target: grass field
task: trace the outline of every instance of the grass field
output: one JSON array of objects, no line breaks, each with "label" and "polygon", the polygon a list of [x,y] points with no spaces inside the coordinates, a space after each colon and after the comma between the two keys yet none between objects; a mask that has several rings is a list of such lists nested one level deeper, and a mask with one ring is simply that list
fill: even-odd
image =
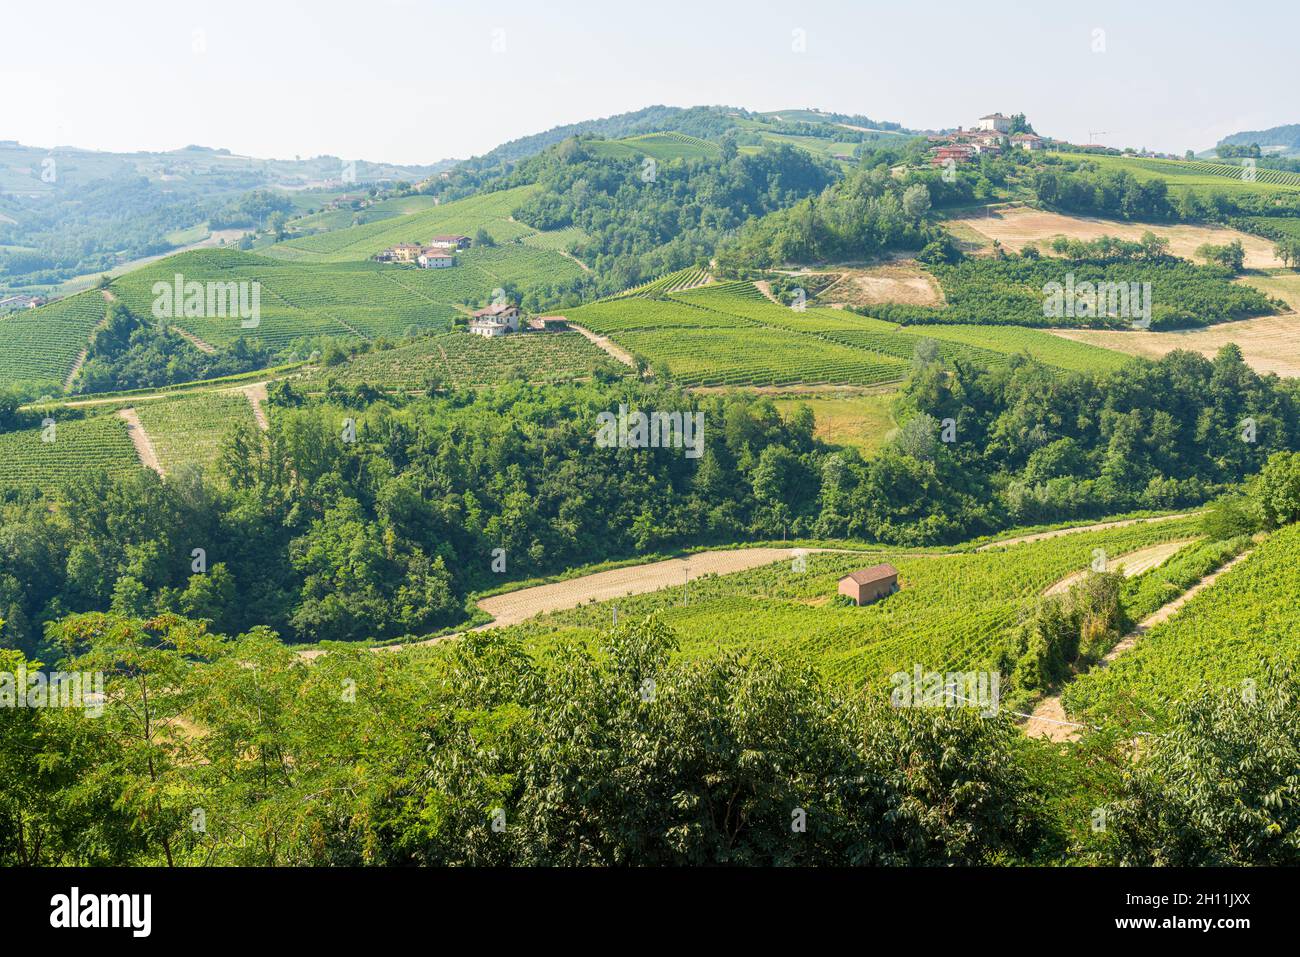
[{"label": "grass field", "polygon": [[125,474],[139,467],[139,460],[124,423],[113,414],[100,415],[87,419],[60,422],[55,414],[53,432],[43,428],[29,429],[0,435],[0,488],[37,488],[51,495],[67,483],[83,480],[89,474],[100,471],[116,474]]},{"label": "grass field", "polygon": [[202,393],[158,401],[135,403],[135,411],[152,443],[164,470],[170,475],[183,466],[195,466],[209,472],[218,460],[222,441],[238,423],[253,425],[255,420],[252,408],[246,396],[240,391]]},{"label": "grass field", "polygon": [[786,417],[802,405],[808,406],[814,414],[816,436],[824,442],[856,448],[865,455],[870,455],[882,447],[896,427],[891,410],[896,393],[887,392],[861,395],[850,395],[839,397],[813,396],[775,399],[774,404]]},{"label": "grass field", "polygon": [[1174,617],[1147,632],[1134,647],[1107,667],[1082,676],[1067,687],[1061,699],[1069,715],[1095,718],[1102,715],[1130,726],[1157,728],[1168,718],[1171,704],[1203,683],[1222,688],[1249,689],[1244,682],[1261,677],[1261,661],[1268,659],[1295,660],[1300,651],[1300,607],[1295,600],[1296,567],[1300,557],[1300,525],[1281,530],[1190,602]]}]

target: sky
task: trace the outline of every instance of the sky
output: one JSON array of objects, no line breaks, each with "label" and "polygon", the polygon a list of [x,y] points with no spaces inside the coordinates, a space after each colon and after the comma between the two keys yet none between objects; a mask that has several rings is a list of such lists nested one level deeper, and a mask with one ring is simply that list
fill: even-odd
[{"label": "sky", "polygon": [[322,155],[415,164],[479,154],[510,139],[564,124],[653,105],[725,104],[760,111],[812,107],[896,122],[917,129],[969,126],[986,112],[1024,112],[1039,133],[1069,140],[1176,152],[1206,149],[1227,133],[1298,122],[1300,3],[1259,0],[1248,5],[1194,0],[1090,3],[918,0],[902,3],[637,0],[633,2],[494,2],[490,0],[224,0],[0,1],[0,35],[7,39],[0,65],[0,137],[38,146],[69,146],[116,151],[167,150],[193,143],[273,159]]}]

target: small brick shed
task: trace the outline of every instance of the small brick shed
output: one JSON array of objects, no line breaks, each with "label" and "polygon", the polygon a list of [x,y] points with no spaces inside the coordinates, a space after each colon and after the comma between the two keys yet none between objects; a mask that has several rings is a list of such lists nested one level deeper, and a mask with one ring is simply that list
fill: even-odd
[{"label": "small brick shed", "polygon": [[889,564],[882,564],[854,571],[839,579],[838,592],[852,598],[857,605],[867,605],[898,590],[898,570]]}]

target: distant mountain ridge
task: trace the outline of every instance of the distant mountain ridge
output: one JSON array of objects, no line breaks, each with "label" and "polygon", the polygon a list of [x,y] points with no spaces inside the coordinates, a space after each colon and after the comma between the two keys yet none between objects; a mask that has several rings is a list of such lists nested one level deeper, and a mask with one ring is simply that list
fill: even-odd
[{"label": "distant mountain ridge", "polygon": [[1277,152],[1300,153],[1300,124],[1289,124],[1258,131],[1244,131],[1232,134],[1221,139],[1215,146],[1229,145],[1246,146],[1257,143],[1263,150]]}]

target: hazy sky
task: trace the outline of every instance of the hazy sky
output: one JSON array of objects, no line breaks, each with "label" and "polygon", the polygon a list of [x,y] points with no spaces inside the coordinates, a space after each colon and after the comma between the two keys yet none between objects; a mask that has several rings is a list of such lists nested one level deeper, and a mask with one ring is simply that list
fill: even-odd
[{"label": "hazy sky", "polygon": [[656,105],[724,104],[762,110],[812,106],[925,128],[967,125],[988,111],[1025,112],[1040,132],[1083,143],[1097,130],[1096,142],[1175,151],[1206,148],[1227,132],[1300,122],[1300,3],[1263,0],[1247,3],[1133,0],[1079,4],[916,0],[906,3],[848,2],[482,2],[478,0],[318,0],[310,1],[0,0],[0,139],[114,150],[169,149],[193,143],[279,158],[323,154],[417,164],[483,152],[503,141],[565,123]]}]

